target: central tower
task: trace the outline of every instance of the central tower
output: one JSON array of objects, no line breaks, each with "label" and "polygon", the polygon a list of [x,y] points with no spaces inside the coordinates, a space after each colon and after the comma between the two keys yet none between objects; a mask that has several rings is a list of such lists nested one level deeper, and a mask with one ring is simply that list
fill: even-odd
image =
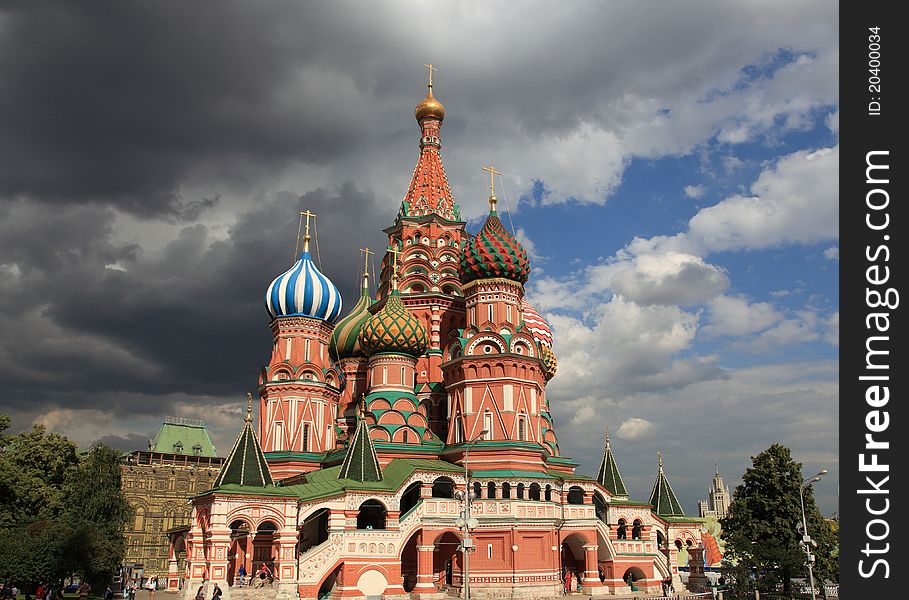
[{"label": "central tower", "polygon": [[[440,366],[447,333],[462,326],[465,317],[463,294],[458,272],[460,256],[467,235],[458,206],[453,197],[441,159],[441,128],[445,115],[444,106],[433,95],[432,75],[434,68],[426,64],[429,74],[427,96],[417,104],[414,114],[420,128],[419,157],[394,224],[383,231],[389,236],[389,248],[398,252],[398,287],[401,301],[413,317],[418,319],[429,335],[427,351],[416,361],[414,391],[425,408],[430,430],[442,440],[446,439],[448,415]],[[383,260],[377,297],[379,305],[388,300],[392,290],[393,262],[388,251]]]}]

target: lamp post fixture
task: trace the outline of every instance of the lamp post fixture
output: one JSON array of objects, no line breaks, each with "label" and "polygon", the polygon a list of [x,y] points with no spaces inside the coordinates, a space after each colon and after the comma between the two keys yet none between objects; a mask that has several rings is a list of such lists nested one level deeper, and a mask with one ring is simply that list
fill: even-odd
[{"label": "lamp post fixture", "polygon": [[462,499],[464,503],[464,507],[462,511],[462,516],[458,521],[463,523],[464,534],[462,540],[462,548],[464,565],[463,578],[463,596],[464,600],[469,600],[470,596],[469,583],[469,554],[474,548],[473,541],[470,536],[470,530],[472,527],[470,512],[471,501],[477,497],[470,489],[469,470],[468,472],[469,451],[471,447],[482,439],[489,431],[485,429],[480,432],[471,440],[467,442],[465,449],[464,469],[465,479],[465,488],[464,492],[458,491],[456,495],[456,499]]},{"label": "lamp post fixture", "polygon": [[810,537],[808,533],[804,497],[804,491],[814,483],[819,481],[828,471],[824,468],[820,472],[804,481],[800,488],[800,499],[802,518],[802,538],[800,542],[806,553],[807,564],[809,575],[809,582],[812,600],[816,600],[813,572],[813,567],[815,558],[811,551],[812,547],[816,547],[816,543]]}]

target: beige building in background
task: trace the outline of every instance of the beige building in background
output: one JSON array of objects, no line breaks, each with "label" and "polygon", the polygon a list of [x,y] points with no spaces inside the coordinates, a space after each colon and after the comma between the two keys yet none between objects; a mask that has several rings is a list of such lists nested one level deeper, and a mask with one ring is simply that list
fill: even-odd
[{"label": "beige building in background", "polygon": [[718,464],[715,463],[715,475],[712,481],[712,485],[708,490],[708,498],[699,502],[698,507],[699,517],[713,517],[718,520],[723,518],[727,515],[730,503],[730,495],[728,487],[725,486],[723,478],[718,471]]},{"label": "beige building in background", "polygon": [[123,566],[124,580],[157,576],[162,583],[168,571],[169,564],[167,530],[189,523],[191,512],[190,498],[211,488],[224,461],[223,456],[219,458],[202,421],[180,418],[166,418],[154,439],[149,441],[147,450],[137,450],[125,455],[121,469],[121,484],[124,494],[135,513],[125,530],[126,550]]}]

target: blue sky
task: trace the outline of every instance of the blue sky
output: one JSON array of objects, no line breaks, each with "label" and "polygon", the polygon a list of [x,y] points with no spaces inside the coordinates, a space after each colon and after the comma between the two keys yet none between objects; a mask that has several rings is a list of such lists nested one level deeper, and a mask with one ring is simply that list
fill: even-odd
[{"label": "blue sky", "polygon": [[[8,92],[0,101],[0,322],[0,411],[10,413],[19,430],[39,422],[85,443],[101,439],[125,449],[142,447],[166,415],[203,418],[219,448],[229,448],[242,422],[245,398],[272,346],[261,297],[270,280],[289,266],[299,209],[316,211],[323,270],[354,304],[360,246],[382,247],[417,160],[419,133],[411,111],[425,93],[424,62],[436,65],[435,92],[448,111],[441,133],[443,162],[456,199],[474,232],[487,209],[488,180],[480,167],[493,163],[502,173],[500,199],[534,260],[527,295],[553,326],[560,368],[548,391],[564,453],[580,460],[582,473],[595,473],[607,425],[623,475],[634,499],[646,499],[656,474],[656,451],[665,452],[667,473],[686,510],[693,513],[711,480],[715,456],[731,488],[759,451],[781,441],[808,470],[830,469],[816,493],[825,514],[836,511],[838,467],[838,6],[828,2],[744,1],[639,2],[432,2],[404,2],[303,4],[288,0],[262,6],[236,1],[209,7],[163,2],[110,10],[79,2],[1,10],[0,67]],[[44,31],[46,44],[31,45],[34,30]],[[49,92],[47,72],[59,74]]]}]

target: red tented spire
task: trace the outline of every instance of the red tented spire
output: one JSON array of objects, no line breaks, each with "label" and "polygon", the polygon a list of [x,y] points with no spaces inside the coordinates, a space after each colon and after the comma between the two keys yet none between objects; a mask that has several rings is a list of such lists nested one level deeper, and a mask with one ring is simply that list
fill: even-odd
[{"label": "red tented spire", "polygon": [[402,204],[400,217],[420,217],[431,214],[436,214],[449,221],[460,221],[460,211],[453,198],[442,163],[440,153],[441,144],[440,137],[440,128],[445,115],[444,106],[432,95],[432,84],[430,80],[427,96],[416,106],[415,115],[421,129],[420,148],[421,152],[408,189]]}]

